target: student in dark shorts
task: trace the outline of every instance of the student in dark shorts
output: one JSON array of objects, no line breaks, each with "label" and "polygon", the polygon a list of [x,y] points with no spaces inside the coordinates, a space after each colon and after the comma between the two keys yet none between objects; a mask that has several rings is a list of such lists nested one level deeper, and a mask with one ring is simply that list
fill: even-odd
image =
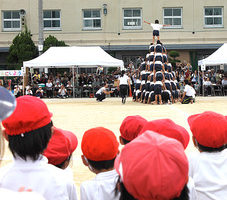
[{"label": "student in dark shorts", "polygon": [[161,81],[154,81],[154,90],[155,100],[154,104],[158,104],[158,100],[159,100],[159,104],[162,104],[162,99],[161,94],[163,85]]}]

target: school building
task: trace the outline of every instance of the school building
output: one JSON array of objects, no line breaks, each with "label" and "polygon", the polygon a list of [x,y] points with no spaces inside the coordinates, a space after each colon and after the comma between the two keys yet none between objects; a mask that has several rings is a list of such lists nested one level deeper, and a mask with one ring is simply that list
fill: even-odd
[{"label": "school building", "polygon": [[[98,45],[115,57],[124,60],[125,64],[135,60],[140,56],[145,56],[148,50],[148,46],[152,40],[152,27],[142,21],[154,22],[157,18],[161,24],[170,24],[170,26],[163,28],[160,33],[160,37],[163,44],[165,44],[168,50],[175,50],[179,52],[181,62],[190,62],[195,66],[198,59],[204,58],[215,50],[227,41],[227,21],[225,17],[227,13],[227,1],[225,0],[161,0],[63,0],[43,0],[43,8],[44,38],[50,35],[56,36],[58,40],[62,40],[69,45],[84,45],[89,46]],[[38,35],[39,29],[38,24],[38,1],[24,0],[0,0],[1,19],[0,42],[0,63],[3,67],[6,56],[13,39],[23,28],[26,25],[31,32],[33,41],[38,45]]]}]

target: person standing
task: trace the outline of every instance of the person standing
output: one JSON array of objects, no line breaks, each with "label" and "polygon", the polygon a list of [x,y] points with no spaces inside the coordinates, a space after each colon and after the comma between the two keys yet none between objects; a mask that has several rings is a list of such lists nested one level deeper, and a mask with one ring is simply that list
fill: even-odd
[{"label": "person standing", "polygon": [[121,75],[118,80],[119,80],[119,81],[120,94],[122,98],[122,102],[124,105],[126,101],[126,97],[128,92],[128,87],[130,87],[130,80],[128,76],[126,75],[124,70],[122,70]]}]

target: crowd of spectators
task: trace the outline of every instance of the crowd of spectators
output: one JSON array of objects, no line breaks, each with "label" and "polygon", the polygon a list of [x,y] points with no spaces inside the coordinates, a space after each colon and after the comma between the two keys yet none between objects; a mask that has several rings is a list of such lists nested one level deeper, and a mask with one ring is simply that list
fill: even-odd
[{"label": "crowd of spectators", "polygon": [[[25,88],[24,94],[29,95],[37,96],[41,98],[62,98],[73,97],[73,76],[72,72],[68,71],[64,71],[63,73],[55,72],[51,72],[47,74],[43,72],[39,73],[37,70],[33,75],[29,74],[28,84]],[[187,64],[180,63],[176,65],[174,72],[177,80],[181,86],[181,91],[183,91],[183,83],[185,79],[191,82],[197,93],[197,95],[224,95],[226,94],[227,80],[227,75],[224,71],[220,70],[216,71],[214,69],[208,70],[204,72],[204,79],[201,71],[192,71],[192,67],[189,63]],[[75,73],[74,75],[75,97],[93,97],[96,91],[106,83],[109,85],[109,90],[112,90],[111,97],[116,97],[120,94],[117,88],[117,80],[120,73],[120,69],[117,69],[109,74],[102,73],[104,72],[98,68],[96,73]],[[12,91],[16,97],[23,95],[23,77],[15,77],[11,79],[5,77],[2,79],[0,79],[0,84],[6,88]],[[136,78],[136,74],[141,62],[144,60],[140,57],[136,62],[137,63],[130,62],[126,69],[127,74],[131,80],[132,92]],[[204,94],[203,93],[203,85],[204,87]],[[216,93],[217,90],[221,93]]]}]

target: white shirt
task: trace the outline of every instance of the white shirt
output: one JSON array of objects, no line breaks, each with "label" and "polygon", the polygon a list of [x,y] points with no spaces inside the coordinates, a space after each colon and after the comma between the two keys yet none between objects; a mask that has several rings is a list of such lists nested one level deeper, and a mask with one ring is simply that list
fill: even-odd
[{"label": "white shirt", "polygon": [[[22,187],[25,187],[25,190],[29,189],[42,195],[47,200],[77,200],[76,189],[74,184],[72,180],[68,178],[68,177],[63,170],[56,167],[52,165],[48,164],[47,158],[43,156],[40,156],[40,159],[36,161],[32,161],[31,159],[27,158],[27,162],[20,158],[18,156],[12,164],[11,164],[0,169],[0,188],[3,188],[15,191]],[[70,196],[68,191],[75,191]]]},{"label": "white shirt", "polygon": [[220,152],[212,153],[205,152],[199,153],[197,152],[189,155],[188,160],[189,158],[189,175],[193,178],[198,197],[199,200],[223,200],[227,198],[227,149],[224,150]]},{"label": "white shirt", "polygon": [[156,24],[150,23],[151,27],[152,25],[153,30],[161,31],[159,30],[164,26],[160,24]]},{"label": "white shirt", "polygon": [[194,98],[196,93],[194,89],[194,88],[189,85],[185,85],[184,93],[185,91],[186,93],[186,95]]},{"label": "white shirt", "polygon": [[111,170],[111,171],[104,172],[97,174],[95,178],[91,180],[83,182],[80,187],[80,190],[81,200],[119,200],[120,194],[116,196],[115,195],[115,189],[118,178],[118,175],[115,170]]},{"label": "white shirt", "polygon": [[119,85],[128,85],[129,76],[128,78],[128,76],[124,74],[122,78],[120,75],[119,80],[120,81]]},{"label": "white shirt", "polygon": [[61,89],[59,89],[58,93],[61,95],[66,95],[66,91],[67,92],[65,88]]},{"label": "white shirt", "polygon": [[189,190],[189,199],[192,200],[197,200],[198,199],[196,190],[195,189],[195,185],[193,180],[190,176],[188,180],[187,186]]},{"label": "white shirt", "polygon": [[40,194],[33,192],[16,192],[9,190],[1,188],[0,189],[0,194],[1,200],[45,200]]},{"label": "white shirt", "polygon": [[49,84],[47,81],[46,86],[46,87],[50,87],[49,88],[53,86],[54,85],[50,82]]},{"label": "white shirt", "polygon": [[104,87],[100,88],[96,93],[97,94],[101,94],[107,89]]}]

